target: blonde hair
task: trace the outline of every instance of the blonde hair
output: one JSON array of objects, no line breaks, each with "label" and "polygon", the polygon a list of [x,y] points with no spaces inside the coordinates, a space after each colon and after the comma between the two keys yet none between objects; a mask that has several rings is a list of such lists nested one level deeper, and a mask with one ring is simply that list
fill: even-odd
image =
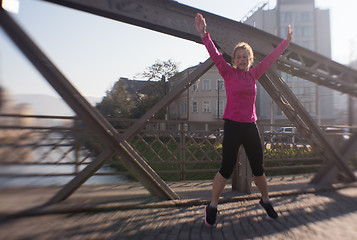
[{"label": "blonde hair", "polygon": [[233,67],[236,67],[236,63],[234,61],[236,53],[238,49],[243,49],[247,51],[248,53],[249,60],[248,69],[253,64],[254,60],[254,55],[253,51],[251,47],[248,43],[243,42],[239,42],[235,47],[233,53],[232,63]]}]

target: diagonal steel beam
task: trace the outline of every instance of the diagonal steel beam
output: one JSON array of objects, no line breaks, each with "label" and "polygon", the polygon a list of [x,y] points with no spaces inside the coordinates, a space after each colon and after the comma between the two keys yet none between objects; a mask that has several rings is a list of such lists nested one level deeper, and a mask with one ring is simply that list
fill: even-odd
[{"label": "diagonal steel beam", "polygon": [[[137,122],[121,136],[116,131],[106,119],[90,105],[55,67],[40,50],[3,10],[1,16],[2,22],[9,35],[23,52],[45,77],[49,82],[62,97],[72,108],[82,120],[98,137],[106,145],[120,155],[122,162],[148,189],[152,193],[163,199],[177,199],[178,197],[141,157],[126,141],[130,137],[139,131],[152,118],[160,111],[174,100],[174,98],[183,92],[201,76],[213,66],[213,62],[209,59],[198,67],[171,92],[160,101]],[[51,199],[49,203],[52,203],[66,199],[71,194],[83,183],[99,169],[107,158],[114,154],[109,150],[107,150],[94,161],[90,164],[75,178]]]},{"label": "diagonal steel beam", "polygon": [[[194,71],[186,77],[180,74],[172,78],[183,78],[183,80],[177,85],[173,91],[172,91],[163,98],[151,109],[147,112],[128,129],[121,136],[115,135],[117,141],[121,143],[121,147],[125,150],[129,152],[132,157],[136,159],[141,165],[148,168],[146,162],[130,145],[127,140],[132,137],[137,133],[153,118],[163,109],[171,103],[176,97],[182,93],[188,88],[201,76],[210,69],[213,65],[213,61],[209,59],[202,64]],[[109,149],[102,154],[100,154],[104,156],[98,156],[97,159],[90,164],[76,177],[65,187],[56,194],[49,202],[50,204],[58,202],[63,200],[67,198],[82,184],[91,176],[103,165],[104,161],[113,155],[113,154]],[[154,180],[161,183],[161,180],[158,175],[154,175]],[[170,191],[165,185],[166,191]],[[160,192],[154,194],[160,196]],[[150,173],[150,168],[146,170]],[[155,188],[153,191],[156,192]]]},{"label": "diagonal steel beam", "polygon": [[[338,169],[345,174],[350,181],[356,181],[356,177],[344,162],[344,158],[336,151],[334,147],[327,139],[323,132],[302,105],[290,89],[281,78],[270,69],[266,74],[262,76],[259,82],[265,89],[267,91],[274,101],[281,109],[302,135],[310,144],[313,149],[321,158],[325,160],[326,164],[331,164],[337,166]],[[311,183],[322,183],[322,181],[314,180]]]},{"label": "diagonal steel beam", "polygon": [[[312,180],[312,183],[319,182],[333,183],[337,181],[339,176],[339,169],[332,163],[334,162],[328,162],[321,167]],[[342,156],[345,164],[347,165],[349,161],[350,160],[355,156],[357,149],[357,133],[354,133],[352,137],[347,141],[344,144],[339,151],[341,156]]]},{"label": "diagonal steel beam", "polygon": [[[86,100],[74,87],[37,46],[6,12],[0,8],[0,21],[1,25],[11,39],[51,85],[65,101],[76,113],[83,122],[98,138],[101,142],[121,157],[122,162],[133,175],[153,194],[162,199],[177,199],[178,195],[171,190],[168,186],[151,168],[145,161],[137,157],[138,155],[125,141],[120,142],[115,138],[119,134],[102,115],[86,101]],[[102,157],[91,163],[84,171],[87,172],[81,178],[89,177],[94,173],[97,168],[92,165],[100,166],[104,161],[106,157]],[[60,195],[67,198],[79,186],[73,183],[81,180],[77,179],[73,182],[66,185]],[[56,195],[53,199],[57,199]]]},{"label": "diagonal steel beam", "polygon": [[[90,2],[82,0],[64,0],[60,1],[48,0],[44,0],[76,9],[158,31],[198,42],[201,42],[194,27],[193,18],[196,12],[203,12],[200,10],[171,1],[147,0],[136,0],[132,1],[122,0],[114,0],[104,1],[94,0]],[[290,44],[289,48],[277,62],[279,69],[289,73],[339,91],[355,96],[357,95],[357,72],[349,68],[335,62],[323,56],[293,44]],[[282,39],[241,23],[230,20],[205,12],[204,14],[209,24],[209,31],[212,37],[219,46],[226,52],[231,52],[236,42],[244,40],[249,41],[257,53],[263,56],[268,54]],[[350,171],[344,164],[340,155],[331,145],[326,139],[324,135],[304,109],[295,96],[291,93],[284,93],[284,95],[277,98],[277,103],[281,102],[283,107],[286,100],[289,107],[285,107],[285,111],[290,112],[289,119],[293,119],[300,131],[311,139],[313,148],[318,154],[322,155],[325,160],[330,161],[334,158],[338,167],[353,179]],[[325,149],[330,149],[331,146],[333,148],[326,151],[332,154],[327,156]],[[279,96],[279,88],[273,88],[272,91],[277,91]],[[278,79],[275,75],[272,79]],[[280,83],[276,81],[272,85]]]},{"label": "diagonal steel beam", "polygon": [[[149,0],[144,1],[140,0],[131,1],[123,0],[112,0],[104,1],[94,0],[90,2],[82,0],[64,0],[60,1],[46,0],[55,3],[103,16],[170,34],[199,42],[201,42],[193,26],[192,21],[193,17],[199,10],[180,4],[167,1]],[[345,93],[355,96],[357,95],[357,89],[356,85],[357,77],[357,72],[340,64],[336,63],[325,57],[293,44],[290,44],[287,54],[277,62],[280,69],[289,73],[293,72],[295,75]],[[205,13],[206,18],[210,23],[209,25],[211,34],[218,44],[226,51],[231,50],[236,42],[245,39],[249,39],[255,50],[262,55],[266,55],[281,39],[248,26],[209,13]],[[299,103],[289,96],[285,96],[282,98],[278,98],[278,102],[283,99],[288,101],[290,107],[285,110],[290,111],[292,119],[297,118],[303,134],[313,139],[313,134],[317,134],[317,138],[325,139],[323,135],[314,126],[304,122],[304,117],[299,117],[298,115],[305,112],[297,112],[290,106]],[[332,148],[333,155],[337,157],[337,166],[348,175],[352,177],[337,152]],[[114,133],[114,138],[123,140],[130,137],[130,132],[133,133],[139,129],[139,124],[119,137]],[[322,155],[323,149],[330,145],[323,140],[322,147],[316,140],[314,143],[316,150],[319,146]],[[308,130],[311,126],[314,130],[312,131]],[[224,24],[225,28],[219,27]],[[163,21],[164,18],[169,21]]]},{"label": "diagonal steel beam", "polygon": [[357,151],[357,133],[355,132],[342,146],[340,150],[341,155],[344,156],[345,161],[348,161],[354,157]]},{"label": "diagonal steel beam", "polygon": [[105,160],[113,156],[114,156],[115,152],[112,150],[108,148],[105,149],[105,150],[101,152],[91,164],[83,170],[74,178],[66,185],[71,187],[65,187],[63,188],[52,197],[47,203],[48,204],[53,204],[61,201],[66,199],[67,198],[86,181],[87,181],[89,177],[93,175],[92,173],[95,172],[101,168]]},{"label": "diagonal steel beam", "polygon": [[[211,33],[211,36],[224,52],[231,53],[236,43],[242,41],[249,41],[252,46],[259,55],[264,56],[271,52],[274,47],[278,45],[281,39],[277,37],[247,25],[237,22],[172,1],[156,0],[110,0],[106,1],[94,0],[89,2],[84,0],[63,0],[59,1],[51,0],[43,0],[109,18],[187,39],[201,43],[200,39],[196,32],[193,21],[194,16],[198,12],[203,12],[209,27],[208,31]],[[357,96],[357,71],[337,63],[321,55],[299,46],[291,43],[281,58],[277,61],[277,65],[280,70],[319,84],[353,96]],[[285,111],[291,113],[286,114],[289,119],[300,119],[294,121],[298,126],[298,128],[303,134],[311,139],[314,150],[328,162],[336,160],[335,164],[337,165],[339,169],[347,174],[351,180],[355,180],[354,176],[344,163],[341,156],[326,139],[324,135],[304,109],[292,92],[281,95],[278,88],[272,88],[269,94],[273,95],[277,92],[279,96],[275,99],[283,108],[286,100],[289,107],[285,107]],[[277,76],[273,76],[271,86],[279,83]],[[326,154],[328,151],[331,155]]]},{"label": "diagonal steel beam", "polygon": [[[209,59],[202,64],[194,71],[186,77],[180,74],[172,78],[184,78],[175,88],[175,89],[168,94],[163,98],[151,109],[138,120],[127,130],[120,136],[116,135],[117,140],[121,143],[121,147],[130,153],[131,157],[132,156],[144,166],[148,166],[145,161],[130,145],[126,140],[132,137],[137,133],[153,118],[163,109],[171,103],[176,97],[182,93],[188,88],[201,76],[208,70],[213,66],[213,62]],[[75,178],[68,184],[68,186],[59,191],[48,203],[50,204],[55,203],[61,201],[65,199],[69,196],[82,184],[91,176],[103,165],[104,161],[113,155],[113,152],[109,150],[106,150],[92,163],[86,168]],[[161,182],[160,181],[159,177],[155,175],[155,181]],[[160,196],[160,192],[155,194]]]}]

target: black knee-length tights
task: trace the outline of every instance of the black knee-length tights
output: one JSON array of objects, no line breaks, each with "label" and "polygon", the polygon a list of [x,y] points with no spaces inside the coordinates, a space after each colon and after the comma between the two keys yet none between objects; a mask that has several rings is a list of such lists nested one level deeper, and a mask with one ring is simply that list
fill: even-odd
[{"label": "black knee-length tights", "polygon": [[240,145],[243,144],[246,153],[254,176],[262,176],[264,173],[263,158],[263,154],[260,136],[257,128],[256,123],[243,123],[237,122],[230,120],[225,120],[224,127],[223,150],[222,161],[222,165],[219,171],[224,178],[228,179],[231,175],[233,171],[235,165],[237,161],[237,156]]}]

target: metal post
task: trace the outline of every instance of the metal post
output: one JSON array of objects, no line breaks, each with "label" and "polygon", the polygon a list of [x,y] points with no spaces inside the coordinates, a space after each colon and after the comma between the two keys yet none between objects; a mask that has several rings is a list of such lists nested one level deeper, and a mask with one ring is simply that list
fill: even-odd
[{"label": "metal post", "polygon": [[252,173],[250,167],[248,163],[248,160],[243,146],[241,146],[239,150],[237,158],[237,162],[232,175],[232,190],[238,191],[244,193],[246,193],[250,194],[251,192]]},{"label": "metal post", "polygon": [[218,92],[217,95],[217,122],[219,122],[220,116],[220,80],[216,80],[218,81],[217,86],[218,87],[217,92]]},{"label": "metal post", "polygon": [[270,132],[273,132],[274,128],[273,130],[273,126],[275,123],[274,108],[274,102],[272,98],[270,98]]},{"label": "metal post", "polygon": [[80,170],[80,159],[79,161],[80,153],[80,145],[79,134],[80,136],[79,127],[79,121],[76,117],[73,119],[74,135],[73,148],[74,148],[75,166],[75,173],[78,174]]},{"label": "metal post", "polygon": [[185,135],[184,126],[184,122],[181,122],[179,126],[180,126],[180,180],[185,180],[186,175],[185,168]]},{"label": "metal post", "polygon": [[354,122],[354,105],[353,96],[350,96],[349,94],[348,99],[348,122],[349,126],[353,126]]},{"label": "metal post", "polygon": [[317,120],[318,126],[321,126],[321,108],[320,101],[321,103],[320,98],[321,100],[320,93],[320,86],[318,85],[316,85],[316,106],[317,116]]}]

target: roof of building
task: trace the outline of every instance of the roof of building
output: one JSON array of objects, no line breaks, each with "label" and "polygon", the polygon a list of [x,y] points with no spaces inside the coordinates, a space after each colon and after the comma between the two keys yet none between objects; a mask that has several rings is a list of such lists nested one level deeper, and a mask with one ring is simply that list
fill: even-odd
[{"label": "roof of building", "polygon": [[143,80],[134,80],[126,78],[121,77],[118,82],[118,83],[122,83],[126,85],[126,90],[130,93],[141,93],[146,94],[150,93],[150,90],[156,86],[158,82]]}]

